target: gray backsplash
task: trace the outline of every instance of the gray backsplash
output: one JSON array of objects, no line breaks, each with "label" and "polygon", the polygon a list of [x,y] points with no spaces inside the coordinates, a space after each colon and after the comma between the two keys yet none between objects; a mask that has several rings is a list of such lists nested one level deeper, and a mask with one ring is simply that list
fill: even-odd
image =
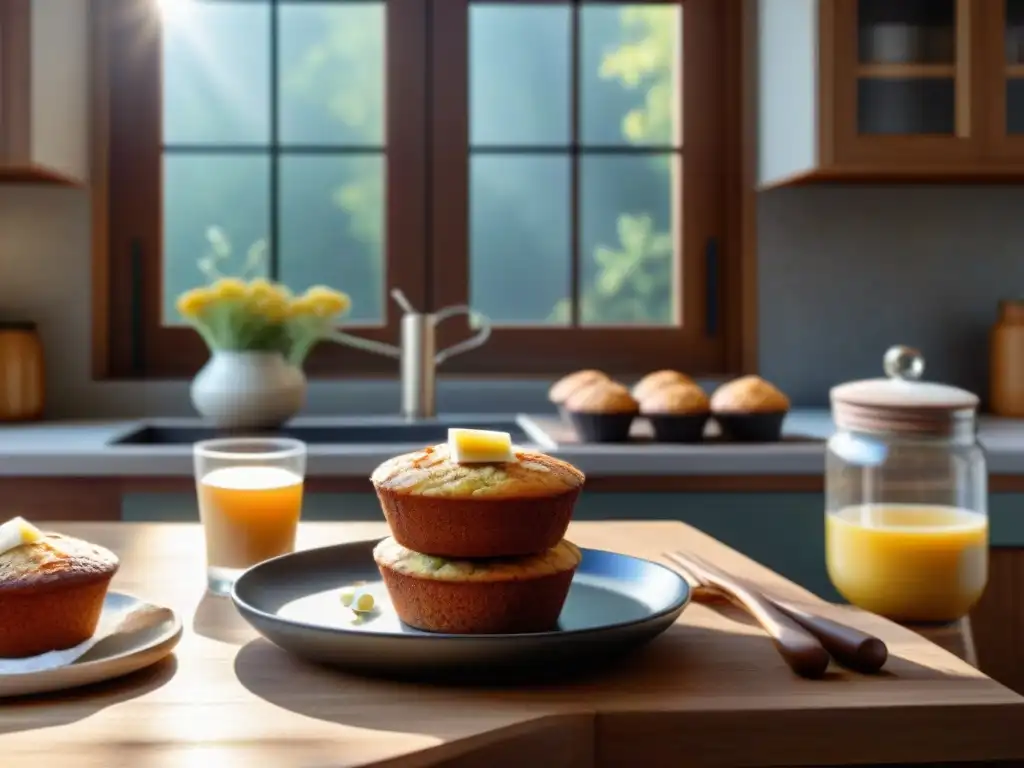
[{"label": "gray backsplash", "polygon": [[[918,345],[927,356],[927,376],[986,392],[987,334],[998,298],[1024,292],[1024,265],[1019,245],[1024,239],[1024,190],[1012,187],[833,187],[773,191],[760,196],[760,353],[762,374],[779,384],[800,405],[826,405],[828,387],[839,381],[880,374],[881,354],[893,342]],[[47,353],[50,417],[127,417],[190,414],[186,382],[95,383],[90,376],[90,257],[88,196],[81,191],[3,186],[0,191],[0,316],[28,317],[39,321]],[[531,410],[543,406],[544,383],[442,382],[438,405],[444,410]],[[311,389],[309,413],[392,412],[398,407],[397,386],[375,382],[317,382]]]},{"label": "gray backsplash", "polygon": [[995,319],[997,299],[1024,294],[1024,189],[1017,187],[859,187],[788,188],[762,194],[759,199],[760,356],[762,374],[779,385],[802,405],[827,405],[827,388],[844,380],[880,375],[882,356],[889,345],[900,343],[918,347],[926,357],[926,378],[957,384],[987,398],[988,330]]}]

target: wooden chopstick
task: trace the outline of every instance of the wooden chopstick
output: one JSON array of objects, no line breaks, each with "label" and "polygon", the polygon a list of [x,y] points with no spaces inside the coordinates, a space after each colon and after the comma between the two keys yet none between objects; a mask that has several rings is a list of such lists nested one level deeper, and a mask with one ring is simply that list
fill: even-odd
[{"label": "wooden chopstick", "polygon": [[749,614],[755,618],[772,640],[783,659],[796,674],[809,679],[817,679],[823,676],[831,660],[829,654],[822,644],[798,623],[788,617],[758,593],[737,582],[733,582],[726,577],[723,582],[713,574],[688,561],[678,553],[666,553],[667,558],[694,576],[698,582],[712,587],[726,594],[745,608]]},{"label": "wooden chopstick", "polygon": [[714,588],[750,610],[746,602],[736,591],[737,586],[742,592],[753,594],[815,637],[819,643],[837,663],[849,669],[867,674],[877,673],[886,662],[888,655],[887,647],[879,638],[857,629],[809,612],[797,605],[762,593],[694,555],[681,553],[667,553],[667,558],[684,569],[700,583]]}]

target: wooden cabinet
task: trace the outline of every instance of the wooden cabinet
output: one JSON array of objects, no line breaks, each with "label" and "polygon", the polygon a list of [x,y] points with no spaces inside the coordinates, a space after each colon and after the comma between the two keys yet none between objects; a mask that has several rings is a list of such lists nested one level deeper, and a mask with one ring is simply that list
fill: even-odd
[{"label": "wooden cabinet", "polygon": [[1020,0],[998,0],[987,7],[988,13],[982,20],[986,36],[993,41],[983,51],[984,65],[992,72],[993,84],[989,105],[988,141],[996,157],[1018,165],[1024,165],[1024,2]]},{"label": "wooden cabinet", "polygon": [[757,16],[758,67],[757,71],[759,160],[758,179],[762,188],[819,181],[889,181],[1024,182],[1024,0],[757,0],[749,7]]},{"label": "wooden cabinet", "polygon": [[0,183],[27,182],[72,185],[84,183],[88,173],[89,101],[89,2],[85,0],[0,0]]}]

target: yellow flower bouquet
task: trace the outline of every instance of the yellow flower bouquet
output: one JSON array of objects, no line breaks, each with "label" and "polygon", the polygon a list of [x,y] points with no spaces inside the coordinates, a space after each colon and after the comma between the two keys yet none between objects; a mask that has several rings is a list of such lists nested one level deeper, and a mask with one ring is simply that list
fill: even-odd
[{"label": "yellow flower bouquet", "polygon": [[225,234],[213,227],[206,232],[211,252],[198,263],[210,284],[183,292],[177,299],[177,311],[202,336],[212,355],[192,381],[190,392],[193,405],[205,419],[224,429],[275,429],[302,410],[308,385],[301,366],[310,351],[319,341],[328,339],[357,346],[365,341],[337,331],[338,319],[348,311],[351,301],[346,294],[324,286],[313,286],[297,297],[285,286],[257,275],[266,273],[264,241],[257,241],[249,250],[239,276],[224,275],[217,266],[231,259],[231,246]]},{"label": "yellow flower bouquet", "polygon": [[249,249],[241,277],[223,276],[218,269],[218,263],[231,258],[231,244],[220,228],[210,227],[205,235],[211,252],[199,261],[199,268],[212,281],[211,285],[191,289],[181,294],[177,301],[177,308],[182,317],[196,329],[212,352],[262,352],[279,353],[288,363],[300,367],[311,349],[321,340],[343,336],[335,331],[337,320],[349,310],[351,303],[348,295],[325,286],[313,286],[300,296],[293,296],[287,287],[260,277],[245,279],[247,273],[262,270],[266,243],[260,240]]},{"label": "yellow flower bouquet", "polygon": [[211,286],[194,288],[182,294],[177,301],[178,311],[198,332],[212,351],[229,351],[278,352],[291,364],[300,366],[317,341],[331,337],[337,321],[350,307],[350,299],[346,294],[324,286],[314,286],[296,298],[285,286],[258,277],[247,282],[240,278],[219,278]]}]

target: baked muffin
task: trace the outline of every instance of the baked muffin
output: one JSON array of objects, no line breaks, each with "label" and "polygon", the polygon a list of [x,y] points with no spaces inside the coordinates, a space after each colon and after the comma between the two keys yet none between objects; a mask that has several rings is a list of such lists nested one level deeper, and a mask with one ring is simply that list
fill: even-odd
[{"label": "baked muffin", "polygon": [[713,393],[711,400],[711,411],[725,438],[739,441],[756,442],[776,441],[780,439],[783,422],[791,406],[787,396],[767,381],[755,375],[750,375],[739,378],[721,386]]},{"label": "baked muffin", "polygon": [[72,647],[90,638],[96,631],[109,585],[119,566],[118,558],[107,549],[81,540],[54,533],[47,533],[37,541],[17,546],[0,554],[0,658],[20,658]]},{"label": "baked muffin", "polygon": [[564,404],[568,416],[580,439],[585,442],[623,442],[628,441],[631,426],[639,410],[639,405],[626,387],[613,381],[597,382],[573,393]]},{"label": "baked muffin", "polygon": [[666,369],[647,374],[632,388],[632,395],[638,402],[642,402],[646,397],[664,386],[676,384],[695,385],[694,381],[689,376],[674,370]]},{"label": "baked muffin", "polygon": [[458,464],[452,459],[450,446],[446,443],[395,457],[381,464],[370,476],[396,543],[415,551],[448,558],[479,558],[523,556],[543,552],[557,544],[566,532],[577,499],[584,484],[584,474],[566,462],[535,451],[513,448],[515,461],[484,464]]},{"label": "baked muffin", "polygon": [[565,401],[576,391],[596,383],[611,380],[606,374],[599,370],[587,369],[569,374],[554,383],[548,392],[548,398],[558,409],[563,418],[568,418],[564,405]]},{"label": "baked muffin", "polygon": [[701,440],[710,414],[710,402],[705,392],[696,383],[671,383],[663,386],[649,393],[640,403],[640,413],[647,418],[653,429],[655,440],[662,442],[688,443]]},{"label": "baked muffin", "polygon": [[397,615],[406,625],[426,631],[459,634],[509,634],[550,631],[555,629],[575,572],[582,559],[580,550],[565,539],[540,554],[523,557],[481,561],[453,560],[421,554],[402,546],[390,536],[376,546],[373,554]]}]

